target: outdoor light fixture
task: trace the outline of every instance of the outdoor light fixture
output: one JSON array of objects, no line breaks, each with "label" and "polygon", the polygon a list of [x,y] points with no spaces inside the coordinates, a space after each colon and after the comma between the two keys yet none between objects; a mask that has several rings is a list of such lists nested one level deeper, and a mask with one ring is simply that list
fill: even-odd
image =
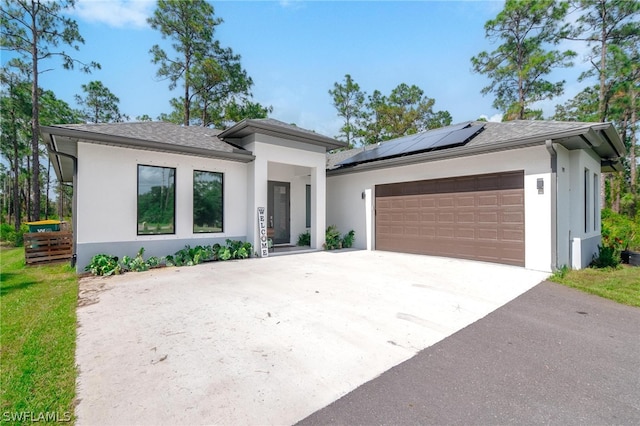
[{"label": "outdoor light fixture", "polygon": [[542,178],[538,178],[537,181],[537,186],[538,194],[544,194],[544,179]]}]

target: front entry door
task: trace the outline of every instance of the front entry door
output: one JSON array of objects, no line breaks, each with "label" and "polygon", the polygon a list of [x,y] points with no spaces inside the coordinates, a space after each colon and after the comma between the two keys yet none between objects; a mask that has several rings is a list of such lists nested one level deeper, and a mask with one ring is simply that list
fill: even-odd
[{"label": "front entry door", "polygon": [[268,181],[268,206],[267,210],[268,218],[268,233],[273,240],[273,244],[286,244],[290,243],[290,183],[286,182],[282,182]]}]

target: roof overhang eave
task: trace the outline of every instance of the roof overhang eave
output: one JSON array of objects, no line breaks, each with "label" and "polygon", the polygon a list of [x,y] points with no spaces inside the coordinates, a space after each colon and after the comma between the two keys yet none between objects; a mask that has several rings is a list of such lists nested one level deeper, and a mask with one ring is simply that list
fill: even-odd
[{"label": "roof overhang eave", "polygon": [[605,150],[612,150],[616,155],[603,157],[603,171],[610,171],[604,168],[618,171],[620,166],[619,159],[625,152],[624,146],[612,123],[594,123],[593,125],[570,129],[545,135],[538,135],[526,138],[519,138],[505,141],[495,144],[487,145],[487,144],[472,146],[466,145],[439,151],[434,151],[357,164],[356,165],[327,170],[327,176],[346,174],[359,171],[372,170],[438,160],[462,157],[539,145],[544,144],[550,139],[554,142],[580,137],[587,141],[589,146],[602,156]]},{"label": "roof overhang eave", "polygon": [[307,132],[294,129],[287,129],[271,125],[270,124],[257,121],[249,121],[245,119],[220,133],[218,137],[222,139],[235,139],[244,137],[252,133],[260,133],[276,137],[281,137],[285,136],[292,137],[299,141],[323,147],[327,151],[347,147],[346,143],[338,141],[322,135],[313,135]]},{"label": "roof overhang eave", "polygon": [[59,154],[61,150],[56,141],[54,135],[46,131],[42,126],[40,129],[41,137],[47,148],[47,152],[58,181],[64,183],[69,183],[73,181],[73,170],[70,170],[67,174],[66,168],[62,166],[64,161],[71,161],[67,156],[74,157],[76,156],[71,153],[64,153],[65,156]]},{"label": "roof overhang eave", "polygon": [[144,140],[113,135],[99,134],[80,130],[51,126],[41,126],[41,134],[47,134],[51,135],[52,139],[56,136],[65,137],[75,140],[85,140],[100,144],[119,146],[129,148],[134,148],[158,151],[181,154],[188,154],[202,157],[228,160],[247,163],[255,160],[255,156],[247,151],[246,153],[236,149],[232,152],[211,150],[195,147],[180,145],[180,146],[161,142]]}]

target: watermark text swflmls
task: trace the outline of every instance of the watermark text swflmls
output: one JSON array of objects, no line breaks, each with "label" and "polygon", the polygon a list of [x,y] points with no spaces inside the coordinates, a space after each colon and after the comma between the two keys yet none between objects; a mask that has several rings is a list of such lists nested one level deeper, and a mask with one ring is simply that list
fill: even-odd
[{"label": "watermark text swflmls", "polygon": [[72,418],[71,412],[43,411],[45,412],[18,411],[11,412],[7,411],[2,413],[2,417],[1,418],[2,422],[18,422],[22,423],[31,422],[31,423],[42,422],[48,423],[53,422],[59,422],[63,423],[70,422]]}]

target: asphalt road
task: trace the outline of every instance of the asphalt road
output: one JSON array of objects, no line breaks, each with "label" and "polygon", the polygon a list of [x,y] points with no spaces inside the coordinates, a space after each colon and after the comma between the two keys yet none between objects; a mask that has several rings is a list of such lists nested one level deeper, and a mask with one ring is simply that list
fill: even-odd
[{"label": "asphalt road", "polygon": [[391,424],[395,425],[418,424],[598,424],[640,424],[640,309],[622,305],[546,281],[485,317],[370,381],[299,423],[305,425],[347,424],[352,425]]}]

